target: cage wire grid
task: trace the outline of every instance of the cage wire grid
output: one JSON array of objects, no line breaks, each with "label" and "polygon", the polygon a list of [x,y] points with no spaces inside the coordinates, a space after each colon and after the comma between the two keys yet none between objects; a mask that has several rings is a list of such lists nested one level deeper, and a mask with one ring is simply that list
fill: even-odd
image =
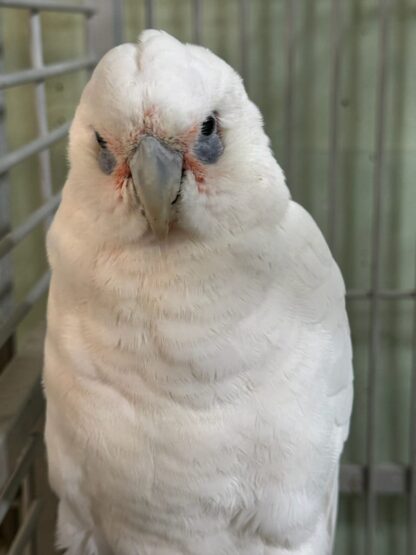
[{"label": "cage wire grid", "polygon": [[[54,0],[0,0],[0,12],[8,8],[28,10],[30,14],[30,69],[0,73],[0,305],[3,318],[0,324],[0,362],[8,365],[0,376],[0,524],[9,511],[23,483],[25,495],[25,505],[19,528],[6,555],[26,553],[29,545],[32,554],[37,553],[34,538],[42,503],[34,490],[33,465],[41,444],[40,435],[31,433],[32,425],[44,408],[39,385],[40,363],[30,372],[26,370],[34,360],[34,351],[41,362],[41,345],[30,346],[29,354],[13,354],[13,339],[17,328],[47,291],[50,276],[48,271],[35,282],[21,303],[12,303],[13,265],[9,254],[40,225],[46,231],[50,220],[60,201],[60,192],[53,193],[50,148],[68,134],[70,121],[50,130],[48,124],[45,81],[51,77],[93,68],[97,61],[92,23],[100,10],[111,10],[114,44],[123,43],[124,31],[123,2],[70,2]],[[409,507],[407,554],[416,554],[416,307],[414,311],[410,455],[408,464],[378,463],[376,459],[375,433],[378,425],[376,399],[379,384],[380,330],[380,301],[416,300],[416,287],[409,289],[385,289],[381,287],[380,272],[383,190],[385,163],[386,113],[388,69],[386,61],[389,44],[392,6],[396,0],[378,0],[378,52],[374,139],[375,160],[372,187],[371,286],[366,289],[347,289],[347,303],[367,302],[370,306],[366,464],[342,464],[339,488],[343,494],[364,496],[366,503],[366,555],[376,555],[377,503],[379,496],[395,494],[407,496]],[[339,112],[342,57],[342,11],[344,3],[339,0],[329,0],[331,7],[329,43],[331,52],[329,105],[329,144],[327,176],[328,220],[327,237],[330,247],[334,246],[340,207],[338,189],[339,156]],[[87,50],[84,57],[46,65],[43,56],[41,14],[44,10],[84,15]],[[285,31],[282,41],[285,64],[284,105],[281,110],[284,118],[284,140],[283,165],[293,196],[297,198],[296,182],[293,177],[295,135],[293,131],[296,45],[295,40],[296,11],[300,0],[278,0],[284,3]],[[16,150],[7,151],[5,140],[4,90],[30,83],[34,84],[38,137]],[[33,155],[38,156],[41,188],[42,205],[31,213],[22,224],[11,227],[9,171]],[[248,0],[238,0],[239,49],[241,58],[241,71],[246,87],[250,82],[248,58],[250,43],[248,24],[252,3]],[[193,41],[204,45],[204,0],[192,0],[192,18]],[[155,0],[144,0],[146,27],[157,27]],[[24,395],[15,394],[16,382],[20,378],[26,386]],[[19,447],[11,462],[8,458],[12,441]],[[2,54],[0,49],[0,69],[2,69]]]}]

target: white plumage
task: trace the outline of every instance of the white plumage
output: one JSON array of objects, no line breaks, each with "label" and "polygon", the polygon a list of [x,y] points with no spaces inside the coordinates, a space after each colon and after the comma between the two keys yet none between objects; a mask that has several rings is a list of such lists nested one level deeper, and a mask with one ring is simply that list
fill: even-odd
[{"label": "white plumage", "polygon": [[[204,48],[182,44],[163,32],[145,31],[137,45],[122,45],[112,50],[101,60],[82,96],[70,134],[70,170],[60,206],[47,238],[52,277],[49,299],[44,378],[47,401],[46,437],[51,485],[59,497],[58,542],[71,555],[327,555],[331,551],[336,513],[338,462],[348,431],[352,399],[351,349],[342,277],[315,222],[289,195],[282,172],[272,156],[257,108],[248,99],[238,75],[225,63]],[[133,151],[144,135],[158,138],[184,156],[180,198],[173,206],[169,233],[164,241],[154,237],[134,189],[128,163]],[[200,163],[194,152],[201,125],[210,113],[215,115],[223,151],[215,163]],[[111,173],[104,173],[97,160],[101,152],[94,133],[100,133],[116,163]]]}]

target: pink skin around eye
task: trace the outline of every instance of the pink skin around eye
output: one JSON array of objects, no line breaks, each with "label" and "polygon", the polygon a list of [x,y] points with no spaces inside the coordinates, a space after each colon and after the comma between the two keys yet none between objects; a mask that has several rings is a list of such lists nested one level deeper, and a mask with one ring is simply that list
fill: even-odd
[{"label": "pink skin around eye", "polygon": [[126,161],[116,166],[115,175],[116,188],[119,192],[123,186],[126,182],[127,179],[131,177],[131,173],[130,168],[127,162]]},{"label": "pink skin around eye", "polygon": [[201,193],[208,193],[205,184],[205,168],[203,164],[187,150],[184,157],[184,169],[189,170],[194,174],[197,185],[198,191]]}]

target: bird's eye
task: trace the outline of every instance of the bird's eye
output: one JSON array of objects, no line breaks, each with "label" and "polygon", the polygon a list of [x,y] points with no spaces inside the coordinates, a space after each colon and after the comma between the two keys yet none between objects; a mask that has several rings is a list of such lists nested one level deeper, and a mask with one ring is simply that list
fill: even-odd
[{"label": "bird's eye", "polygon": [[95,130],[95,134],[97,142],[101,148],[105,148],[107,147],[107,143],[103,137],[96,131]]},{"label": "bird's eye", "polygon": [[117,162],[115,157],[108,147],[107,142],[96,130],[95,135],[97,143],[100,147],[98,154],[98,164],[101,169],[106,175],[110,175],[116,166]]},{"label": "bird's eye", "polygon": [[206,136],[210,136],[214,132],[216,124],[215,118],[213,116],[209,116],[203,123],[201,127],[201,131],[202,135]]}]

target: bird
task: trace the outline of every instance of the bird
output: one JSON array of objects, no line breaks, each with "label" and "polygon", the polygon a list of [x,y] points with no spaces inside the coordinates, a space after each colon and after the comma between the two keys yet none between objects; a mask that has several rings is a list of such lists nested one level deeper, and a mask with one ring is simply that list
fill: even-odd
[{"label": "bird", "polygon": [[308,212],[292,199],[283,172],[274,157],[259,108],[249,99],[240,75],[207,48],[184,43],[163,31],[146,29],[136,42],[113,47],[98,63],[84,89],[70,129],[68,174],[60,204],[46,237],[51,277],[48,299],[43,380],[46,402],[45,440],[50,484],[58,499],[56,545],[68,555],[329,555],[332,551],[336,522],[340,459],[349,431],[353,397],[352,349],[342,275],[319,228]]}]

